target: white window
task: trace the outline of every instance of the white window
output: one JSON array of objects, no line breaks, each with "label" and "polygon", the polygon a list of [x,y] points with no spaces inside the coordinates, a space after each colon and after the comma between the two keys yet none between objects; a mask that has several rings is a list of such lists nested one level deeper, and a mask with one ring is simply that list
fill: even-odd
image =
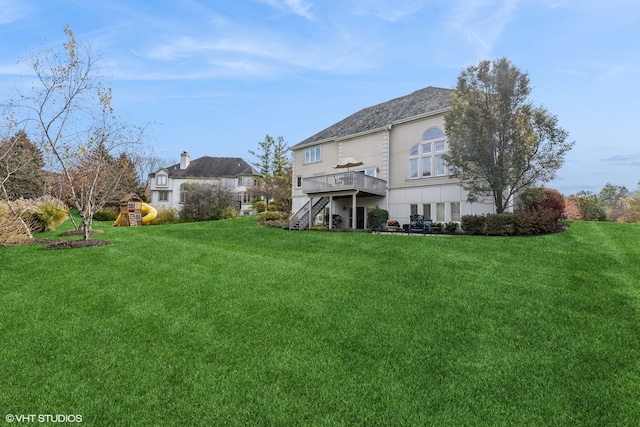
[{"label": "white window", "polygon": [[321,161],[321,147],[319,146],[314,146],[316,147],[312,147],[305,150],[305,156],[304,163],[310,163],[317,162]]},{"label": "white window", "polygon": [[184,183],[180,185],[180,203],[185,203],[186,195],[185,185]]},{"label": "white window", "polygon": [[431,204],[429,203],[425,203],[427,204],[423,204],[423,218],[426,219],[431,219]]},{"label": "white window", "polygon": [[420,147],[416,146],[411,149],[411,150],[409,154],[409,178],[418,178],[418,168],[419,152],[419,148]]},{"label": "white window", "polygon": [[243,176],[245,177],[239,177],[238,180],[238,185],[241,186],[250,186],[255,183],[254,182],[253,178],[248,176]]},{"label": "white window", "polygon": [[445,203],[437,203],[436,206],[436,221],[440,222],[444,222],[445,220]]},{"label": "white window", "polygon": [[451,221],[458,222],[462,221],[461,220],[460,207],[460,202],[452,202],[451,205]]},{"label": "white window", "polygon": [[226,178],[225,180],[226,186],[231,188],[235,187],[235,182],[236,182],[235,178]]},{"label": "white window", "polygon": [[166,186],[167,184],[167,176],[165,175],[157,175],[156,178],[156,186]]},{"label": "white window", "polygon": [[167,202],[169,193],[168,191],[159,191],[158,194],[158,201],[161,202]]},{"label": "white window", "polygon": [[432,128],[426,132],[423,136],[421,144],[413,147],[409,153],[409,178],[414,178],[438,176],[442,176],[446,174],[446,166],[442,156],[446,150],[446,135],[440,128]]}]

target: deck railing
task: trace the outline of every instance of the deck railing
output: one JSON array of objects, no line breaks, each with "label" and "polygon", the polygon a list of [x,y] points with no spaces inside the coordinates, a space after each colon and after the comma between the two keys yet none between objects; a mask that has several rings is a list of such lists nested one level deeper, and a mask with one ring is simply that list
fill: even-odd
[{"label": "deck railing", "polygon": [[302,187],[303,193],[308,194],[313,194],[334,192],[348,190],[357,190],[377,195],[386,195],[387,181],[372,176],[366,175],[361,172],[343,172],[340,173],[303,178]]}]

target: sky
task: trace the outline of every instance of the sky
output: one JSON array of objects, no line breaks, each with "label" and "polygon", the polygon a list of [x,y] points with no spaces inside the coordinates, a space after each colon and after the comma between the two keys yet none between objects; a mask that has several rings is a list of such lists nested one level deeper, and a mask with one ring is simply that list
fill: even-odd
[{"label": "sky", "polygon": [[147,142],[158,157],[177,164],[181,151],[187,151],[193,159],[203,156],[241,157],[253,163],[258,160],[249,154],[267,135],[283,137],[290,147],[365,107],[400,97],[428,86],[453,88],[462,70],[481,61],[505,57],[530,77],[532,103],[547,107],[576,144],[554,180],[546,185],[568,196],[584,189],[598,193],[607,182],[636,190],[640,175],[640,1],[631,0],[153,0],[0,0],[0,101],[10,98],[31,76],[23,58],[43,45],[60,48],[67,39],[62,29],[69,24],[78,42],[87,43],[99,54],[104,86],[112,88],[115,113],[134,125],[149,125]]}]

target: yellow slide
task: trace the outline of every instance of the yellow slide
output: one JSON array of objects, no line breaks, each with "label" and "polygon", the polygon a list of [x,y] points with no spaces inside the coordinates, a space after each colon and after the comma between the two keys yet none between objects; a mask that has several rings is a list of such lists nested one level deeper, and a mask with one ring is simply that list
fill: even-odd
[{"label": "yellow slide", "polygon": [[157,217],[157,211],[154,207],[143,202],[142,205],[141,210],[144,215],[141,220],[142,224],[143,225],[147,225]]},{"label": "yellow slide", "polygon": [[[147,225],[157,217],[157,210],[152,206],[143,202],[141,204],[141,211],[143,215],[141,219],[142,225]],[[114,227],[120,225],[121,217],[121,212],[117,217],[113,224]]]}]

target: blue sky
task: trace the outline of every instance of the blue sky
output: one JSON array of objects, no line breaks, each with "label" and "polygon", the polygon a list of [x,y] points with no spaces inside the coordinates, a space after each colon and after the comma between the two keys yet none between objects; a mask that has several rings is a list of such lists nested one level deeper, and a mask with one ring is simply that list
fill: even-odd
[{"label": "blue sky", "polygon": [[193,159],[204,155],[252,158],[248,153],[267,134],[284,137],[291,146],[361,109],[430,86],[453,88],[462,69],[483,59],[509,58],[518,68],[529,73],[533,89],[531,100],[548,108],[577,143],[551,186],[568,195],[580,190],[598,191],[608,182],[635,190],[640,176],[640,2],[634,0],[165,0],[0,0],[0,99],[7,99],[30,72],[18,61],[30,51],[47,44],[62,46],[64,26],[69,23],[78,41],[89,42],[100,53],[105,85],[113,89],[115,112],[136,124],[152,123],[149,141],[158,156],[175,162],[186,149]]}]

